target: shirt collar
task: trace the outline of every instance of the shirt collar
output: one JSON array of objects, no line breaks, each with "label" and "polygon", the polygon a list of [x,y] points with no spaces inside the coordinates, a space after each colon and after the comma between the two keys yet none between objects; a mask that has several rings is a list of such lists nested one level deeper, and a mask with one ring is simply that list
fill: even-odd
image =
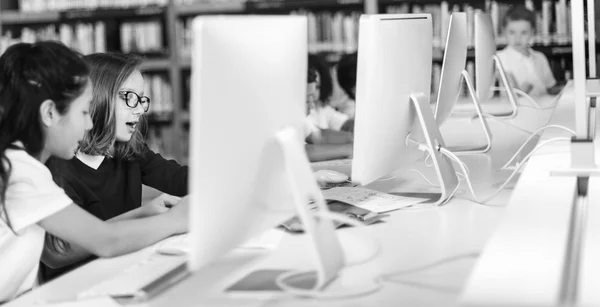
[{"label": "shirt collar", "polygon": [[514,48],[511,46],[507,46],[507,50],[508,50],[518,56],[524,58],[531,58],[533,54],[534,50],[530,47],[528,49],[529,52],[529,56],[527,56],[518,51]]}]

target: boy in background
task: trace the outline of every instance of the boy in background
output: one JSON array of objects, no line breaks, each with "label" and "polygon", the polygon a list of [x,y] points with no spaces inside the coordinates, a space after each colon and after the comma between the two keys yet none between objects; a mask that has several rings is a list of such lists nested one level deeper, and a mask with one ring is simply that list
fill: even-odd
[{"label": "boy in background", "polygon": [[554,77],[547,59],[543,53],[534,50],[530,47],[533,42],[536,21],[535,14],[523,6],[513,6],[506,14],[503,20],[503,28],[504,34],[507,39],[508,45],[502,50],[497,53],[508,76],[509,80],[513,87],[519,89],[532,96],[538,96],[548,94],[557,94],[560,90]]}]

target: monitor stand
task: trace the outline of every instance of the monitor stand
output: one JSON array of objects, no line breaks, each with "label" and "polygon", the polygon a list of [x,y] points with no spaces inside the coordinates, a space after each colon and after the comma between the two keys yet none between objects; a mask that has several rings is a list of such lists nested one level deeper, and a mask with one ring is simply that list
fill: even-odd
[{"label": "monitor stand", "polygon": [[512,118],[516,117],[517,113],[517,101],[516,96],[509,82],[505,71],[500,59],[497,55],[494,55],[493,58],[495,65],[495,67],[498,72],[500,76],[500,80],[502,84],[506,91],[510,105],[512,110],[508,113],[498,114],[493,114],[493,116],[500,118]]},{"label": "monitor stand", "polygon": [[477,116],[484,132],[486,139],[486,145],[480,147],[470,148],[462,146],[447,146],[446,148],[454,153],[458,155],[479,154],[487,153],[491,148],[492,144],[491,137],[491,132],[486,120],[482,112],[481,106],[475,92],[470,74],[465,70],[463,70],[461,79],[463,80],[467,86],[471,100],[475,108]]},{"label": "monitor stand", "polygon": [[410,95],[410,101],[414,104],[419,122],[420,122],[426,145],[430,153],[438,179],[441,192],[440,198],[436,201],[434,205],[442,205],[448,201],[457,189],[459,184],[454,168],[450,159],[441,153],[440,148],[446,148],[438,126],[430,106],[428,97],[421,93],[414,93]]},{"label": "monitor stand", "polygon": [[294,128],[285,128],[276,133],[276,139],[282,150],[286,177],[290,185],[293,202],[305,232],[309,237],[313,245],[316,257],[316,272],[312,290],[322,290],[337,277],[338,272],[344,267],[345,262],[341,245],[336,234],[333,222],[327,219],[315,218],[311,211],[327,212],[328,208],[321,191],[316,182],[303,146]]}]

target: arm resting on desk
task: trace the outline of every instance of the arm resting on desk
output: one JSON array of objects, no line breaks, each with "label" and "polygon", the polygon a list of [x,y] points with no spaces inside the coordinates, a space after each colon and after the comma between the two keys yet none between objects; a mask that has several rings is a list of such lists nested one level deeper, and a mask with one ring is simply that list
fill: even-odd
[{"label": "arm resting on desk", "polygon": [[109,222],[104,222],[90,214],[76,205],[72,205],[41,221],[39,225],[52,235],[63,239],[71,245],[70,252],[63,254],[49,251],[47,246],[44,251],[42,259],[49,267],[60,267],[85,258],[91,254],[103,257],[112,257],[136,251],[157,242],[162,239],[175,234],[187,231],[187,206],[177,206],[166,213],[145,218],[131,219],[125,219],[131,216],[125,214],[118,217]]},{"label": "arm resting on desk", "polygon": [[[42,262],[52,269],[62,268],[90,257],[92,254],[79,246],[63,240],[47,232],[45,240],[45,246],[42,255]],[[153,215],[154,214],[149,213],[151,205],[149,203],[148,207],[144,206],[122,214],[106,221],[110,223],[124,220],[141,218]]]},{"label": "arm resting on desk", "polygon": [[317,128],[305,139],[306,143],[305,148],[309,161],[313,162],[327,160],[346,158],[352,157],[353,147],[353,133],[344,131],[338,131],[327,129],[321,129]]},{"label": "arm resting on desk", "polygon": [[318,129],[313,132],[306,138],[306,142],[310,144],[347,144],[353,142],[353,133],[345,131],[339,131],[328,129]]},{"label": "arm resting on desk", "polygon": [[328,160],[348,158],[352,157],[353,144],[324,144],[320,145],[306,144],[305,149],[310,162],[314,162]]}]

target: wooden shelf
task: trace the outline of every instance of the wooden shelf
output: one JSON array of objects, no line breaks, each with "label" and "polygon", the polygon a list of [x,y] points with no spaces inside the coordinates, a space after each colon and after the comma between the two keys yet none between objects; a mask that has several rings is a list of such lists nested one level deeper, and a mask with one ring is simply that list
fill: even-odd
[{"label": "wooden shelf", "polygon": [[191,5],[176,6],[175,11],[178,16],[184,16],[205,14],[220,13],[229,13],[244,12],[246,8],[244,3],[240,2],[235,2],[231,2],[217,3],[202,3]]},{"label": "wooden shelf", "polygon": [[248,1],[246,4],[246,10],[249,12],[256,12],[274,10],[293,10],[311,8],[309,9],[329,8],[334,7],[339,8],[357,6],[363,7],[364,3],[364,0],[280,0],[278,1]]},{"label": "wooden shelf", "polygon": [[65,11],[60,13],[63,20],[94,19],[117,19],[134,17],[155,16],[164,14],[166,10],[166,7],[154,6],[148,6],[148,7],[117,9],[82,10]]},{"label": "wooden shelf", "polygon": [[18,11],[5,11],[0,13],[0,22],[4,25],[34,24],[37,23],[52,23],[60,21],[60,12],[40,12],[22,13]]},{"label": "wooden shelf", "polygon": [[4,25],[22,25],[38,23],[53,23],[87,19],[115,19],[137,17],[161,15],[165,13],[165,7],[150,6],[148,7],[138,8],[116,9],[82,10],[63,11],[61,12],[33,12],[5,11],[0,13],[0,22]]}]

